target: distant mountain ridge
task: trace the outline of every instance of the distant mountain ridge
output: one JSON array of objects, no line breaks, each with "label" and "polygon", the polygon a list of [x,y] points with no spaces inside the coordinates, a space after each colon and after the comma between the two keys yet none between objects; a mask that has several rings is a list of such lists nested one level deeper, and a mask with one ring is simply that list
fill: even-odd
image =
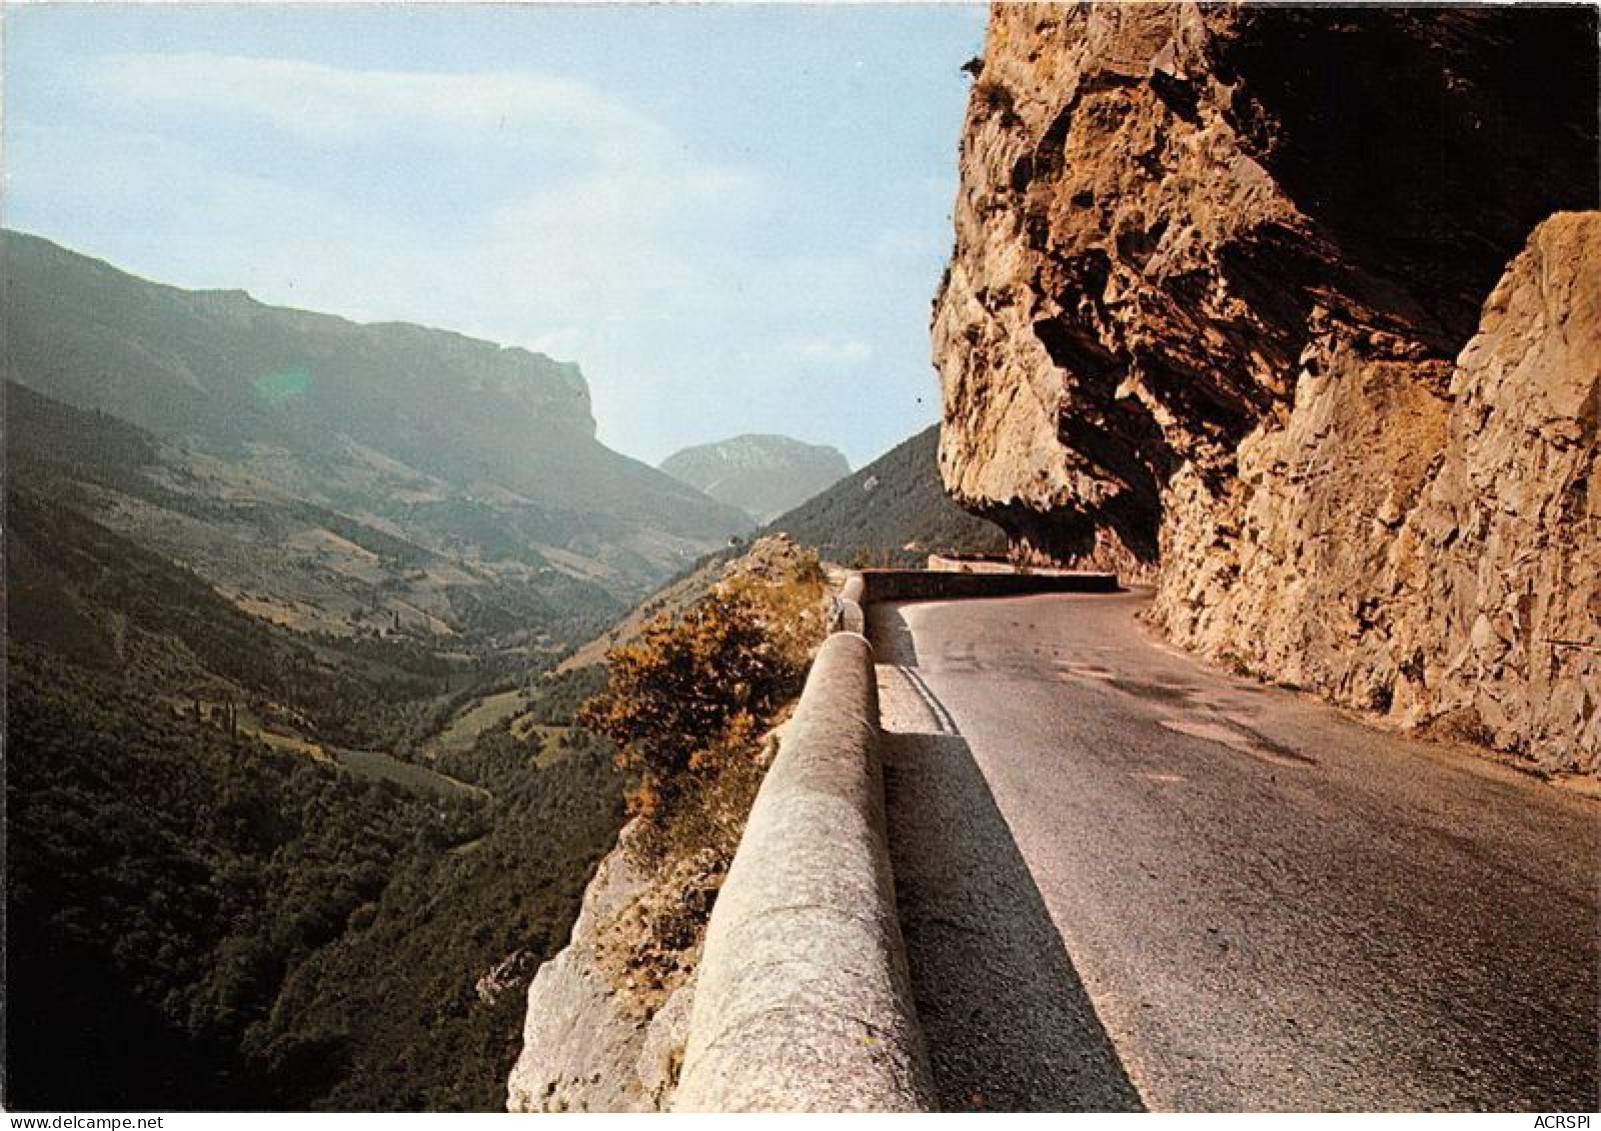
[{"label": "distant mountain ridge", "polygon": [[498,542],[481,536],[468,557],[459,544],[431,547],[374,518],[363,521],[263,480],[223,460],[194,452],[101,411],[78,409],[6,380],[3,405],[7,431],[6,494],[9,502],[24,493],[50,498],[56,514],[78,516],[202,577],[222,597],[247,614],[297,631],[343,638],[380,635],[470,651],[514,649],[559,650],[627,606],[596,582],[553,568],[551,560],[507,530]]},{"label": "distant mountain ridge", "polygon": [[770,522],[763,532],[785,532],[830,560],[850,565],[921,566],[930,553],[997,553],[1006,550],[1006,540],[1000,528],[963,510],[945,494],[937,464],[939,426],[934,424],[820,494]]},{"label": "distant mountain ridge", "polygon": [[660,470],[720,501],[740,508],[758,522],[768,521],[821,492],[851,472],[845,456],[832,446],[810,444],[777,434],[743,434],[722,441],[684,448],[660,463]]},{"label": "distant mountain ridge", "polygon": [[334,316],[269,306],[239,291],[188,291],[144,280],[35,236],[4,233],[4,325],[9,379],[70,405],[99,410],[190,446],[292,493],[437,547],[451,543],[470,554],[504,541],[552,552],[552,566],[634,597],[751,523],[743,514],[597,442],[587,385],[576,365],[448,332],[402,323],[359,325]]}]

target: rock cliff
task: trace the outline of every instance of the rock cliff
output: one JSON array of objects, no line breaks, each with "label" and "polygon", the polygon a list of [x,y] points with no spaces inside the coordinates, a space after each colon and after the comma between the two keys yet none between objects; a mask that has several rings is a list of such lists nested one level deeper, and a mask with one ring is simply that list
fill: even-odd
[{"label": "rock cliff", "polygon": [[936,302],[932,337],[943,383],[942,476],[960,503],[1006,527],[1019,556],[1108,566],[1158,582],[1153,617],[1178,642],[1266,677],[1315,689],[1341,702],[1527,755],[1548,769],[1595,771],[1601,758],[1600,526],[1594,494],[1601,339],[1601,215],[1566,211],[1596,207],[1596,15],[1593,9],[1338,9],[1106,4],[996,6],[962,138],[956,251]]},{"label": "rock cliff", "polygon": [[664,1110],[673,1092],[685,1043],[694,985],[689,976],[700,955],[698,937],[683,957],[684,970],[667,985],[646,982],[630,970],[630,952],[651,933],[640,925],[652,905],[700,893],[708,904],[715,881],[695,870],[692,862],[665,875],[650,878],[629,858],[628,841],[639,832],[637,823],[629,826],[590,882],[568,946],[541,967],[530,985],[522,1051],[509,1080],[507,1109],[514,1112],[636,1112]]}]

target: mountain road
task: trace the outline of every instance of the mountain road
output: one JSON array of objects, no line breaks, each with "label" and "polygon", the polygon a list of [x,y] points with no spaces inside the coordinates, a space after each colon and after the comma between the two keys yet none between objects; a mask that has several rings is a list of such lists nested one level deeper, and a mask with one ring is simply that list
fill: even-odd
[{"label": "mountain road", "polygon": [[917,1002],[945,1110],[1584,1109],[1598,1107],[1601,805],[1483,756],[1385,731],[1304,694],[1221,673],[1161,643],[1136,617],[1149,594],[1131,592],[872,605],[868,613],[880,688],[891,855]]}]

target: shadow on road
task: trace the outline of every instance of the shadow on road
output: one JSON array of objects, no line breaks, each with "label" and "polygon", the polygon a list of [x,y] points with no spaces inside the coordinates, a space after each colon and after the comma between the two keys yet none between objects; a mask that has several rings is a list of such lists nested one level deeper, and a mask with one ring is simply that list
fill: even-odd
[{"label": "shadow on road", "polygon": [[898,604],[876,603],[866,609],[867,635],[873,646],[875,662],[914,667],[919,663],[913,635]]},{"label": "shadow on road", "polygon": [[[891,854],[917,1007],[927,1035],[941,1105],[944,1110],[1085,1110],[1138,1111],[1143,1106],[1093,1009],[1027,867],[965,741],[956,735],[883,734]],[[893,623],[905,624],[893,610],[880,607],[874,645],[894,647]]]}]

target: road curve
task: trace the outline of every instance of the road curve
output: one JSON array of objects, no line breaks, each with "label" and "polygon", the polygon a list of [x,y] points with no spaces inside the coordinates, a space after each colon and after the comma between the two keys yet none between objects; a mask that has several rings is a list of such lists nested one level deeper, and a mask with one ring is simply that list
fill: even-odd
[{"label": "road curve", "polygon": [[1598,1105],[1601,807],[1472,754],[1394,736],[1302,695],[1211,671],[1158,642],[1135,621],[1143,593],[880,604],[869,610],[883,709],[891,850],[917,1000],[945,1109],[1379,1109],[1594,1110]]}]

